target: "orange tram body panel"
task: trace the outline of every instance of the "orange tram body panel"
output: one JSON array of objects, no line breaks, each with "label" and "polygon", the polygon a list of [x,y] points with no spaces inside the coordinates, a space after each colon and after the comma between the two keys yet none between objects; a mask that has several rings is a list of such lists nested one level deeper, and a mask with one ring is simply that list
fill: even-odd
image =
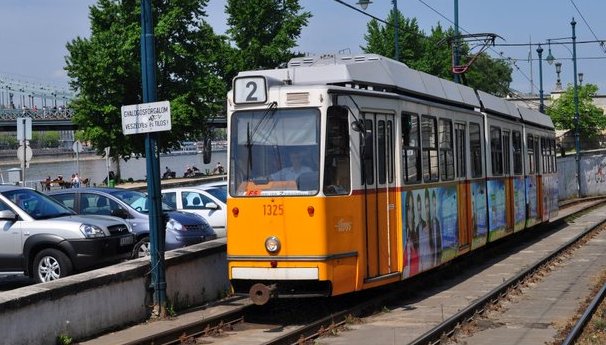
[{"label": "orange tram body panel", "polygon": [[558,211],[558,189],[554,128],[550,118],[534,110],[518,107],[500,98],[411,69],[401,63],[376,55],[328,56],[292,59],[283,69],[242,72],[234,79],[232,92],[228,95],[228,224],[227,247],[229,277],[235,294],[249,295],[256,304],[263,304],[276,297],[333,296],[393,283],[434,268],[491,242],[551,219]]}]

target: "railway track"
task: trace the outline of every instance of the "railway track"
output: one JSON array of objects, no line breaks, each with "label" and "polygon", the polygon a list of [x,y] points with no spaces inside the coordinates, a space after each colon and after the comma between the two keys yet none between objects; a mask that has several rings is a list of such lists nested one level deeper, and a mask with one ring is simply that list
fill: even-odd
[{"label": "railway track", "polygon": [[[486,328],[481,324],[498,323],[499,317],[497,311],[522,291],[536,285],[541,278],[551,272],[585,242],[598,232],[597,226],[605,221],[606,217],[591,217],[591,212],[584,216],[570,215],[577,218],[569,226],[561,225],[555,230],[534,230],[523,233],[514,240],[506,240],[434,272],[429,272],[420,279],[412,279],[398,285],[332,299],[298,300],[255,307],[246,299],[232,299],[208,308],[209,312],[221,307],[225,310],[192,322],[182,322],[182,326],[163,325],[167,330],[122,343],[126,344],[366,344],[375,343],[434,344],[480,336]],[[576,204],[575,208],[587,212],[587,204]]]}]

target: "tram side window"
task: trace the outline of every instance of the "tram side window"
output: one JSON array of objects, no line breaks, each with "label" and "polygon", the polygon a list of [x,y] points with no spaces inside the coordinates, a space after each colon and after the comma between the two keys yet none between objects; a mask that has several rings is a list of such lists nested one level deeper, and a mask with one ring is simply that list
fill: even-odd
[{"label": "tram side window", "polygon": [[341,107],[330,107],[328,112],[326,134],[326,142],[324,172],[324,191],[325,195],[345,195],[349,194],[351,189],[350,176],[350,162],[348,114],[346,109]]},{"label": "tram side window", "polygon": [[513,136],[512,140],[513,148],[513,171],[515,175],[520,175],[523,173],[522,160],[522,142],[521,133],[518,131],[513,131]]},{"label": "tram side window", "polygon": [[362,184],[366,184],[370,185],[374,184],[374,135],[373,120],[365,120],[365,132],[362,136],[360,143],[360,151],[362,154],[363,171],[362,172]]},{"label": "tram side window", "polygon": [[402,113],[402,138],[403,160],[404,167],[403,172],[403,179],[405,183],[416,183],[420,181],[421,159],[419,141],[419,123],[418,114]]},{"label": "tram side window", "polygon": [[386,135],[387,149],[386,156],[388,159],[387,165],[388,183],[394,183],[394,169],[395,171],[394,162],[395,162],[394,145],[393,120],[388,120],[386,123]]},{"label": "tram side window", "polygon": [[427,182],[434,181],[438,181],[439,177],[438,172],[438,160],[437,137],[437,126],[436,119],[433,117],[424,115],[422,118],[421,130],[423,158],[422,156],[423,174],[423,180]]},{"label": "tram side window", "polygon": [[469,128],[470,144],[471,166],[471,177],[473,178],[482,177],[483,173],[482,164],[482,149],[480,129],[480,125],[475,123],[470,123]]},{"label": "tram side window", "polygon": [[441,168],[441,176],[442,180],[450,180],[454,179],[454,159],[452,137],[452,121],[445,119],[439,119],[439,130],[438,134],[439,142],[439,149],[440,153],[439,158],[439,165]]},{"label": "tram side window", "polygon": [[553,168],[552,170],[555,174],[557,171],[557,167],[556,152],[556,143],[555,139],[551,139],[552,157],[552,162]]},{"label": "tram side window", "polygon": [[502,148],[501,133],[501,129],[494,126],[490,128],[491,148],[491,153],[492,175],[503,175],[503,157]]},{"label": "tram side window", "polygon": [[549,147],[547,147],[547,138],[543,137],[541,137],[541,161],[543,165],[543,172],[544,172],[548,173],[551,165],[549,162]]},{"label": "tram side window", "polygon": [[381,184],[385,184],[386,180],[386,134],[385,121],[380,119],[377,123],[377,145],[378,153],[377,157],[378,163],[377,161],[378,167],[378,182]]},{"label": "tram side window", "polygon": [[538,136],[535,136],[534,139],[534,152],[535,156],[534,160],[536,165],[536,173],[538,174],[543,172],[540,168],[539,162],[540,156],[539,140]]},{"label": "tram side window", "polygon": [[456,176],[459,178],[466,178],[466,156],[465,133],[465,125],[460,123],[455,123],[455,141],[457,166],[456,167]]},{"label": "tram side window", "polygon": [[511,154],[510,135],[509,131],[503,131],[503,162],[504,174],[506,175],[510,175],[511,173],[511,162],[510,164]]},{"label": "tram side window", "polygon": [[527,153],[529,165],[529,174],[531,175],[536,173],[536,166],[534,158],[535,157],[534,152],[534,139],[532,135],[528,135],[527,138]]}]

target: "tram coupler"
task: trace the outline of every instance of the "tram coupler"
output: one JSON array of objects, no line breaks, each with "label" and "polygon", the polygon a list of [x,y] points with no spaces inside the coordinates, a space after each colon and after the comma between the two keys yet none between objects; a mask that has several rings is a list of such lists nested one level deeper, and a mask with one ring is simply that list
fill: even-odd
[{"label": "tram coupler", "polygon": [[250,288],[249,293],[250,298],[254,304],[259,305],[263,305],[267,303],[271,299],[277,297],[277,288],[276,283],[268,286],[264,284],[260,283],[256,283]]}]

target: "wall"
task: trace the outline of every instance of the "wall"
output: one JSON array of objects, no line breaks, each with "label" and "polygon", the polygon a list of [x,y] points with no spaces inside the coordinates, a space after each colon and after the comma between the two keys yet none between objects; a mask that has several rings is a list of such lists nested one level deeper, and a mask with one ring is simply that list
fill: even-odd
[{"label": "wall", "polygon": [[[55,281],[26,287],[0,293],[0,335],[4,344],[56,344],[57,335],[64,334],[76,339],[94,336],[127,324],[141,322],[149,318],[152,301],[150,286],[150,267],[148,259],[143,258],[125,262],[112,266],[68,277]],[[225,239],[219,239],[166,253],[166,274],[168,306],[177,310],[217,299],[229,290],[227,275],[226,250]]]}]

